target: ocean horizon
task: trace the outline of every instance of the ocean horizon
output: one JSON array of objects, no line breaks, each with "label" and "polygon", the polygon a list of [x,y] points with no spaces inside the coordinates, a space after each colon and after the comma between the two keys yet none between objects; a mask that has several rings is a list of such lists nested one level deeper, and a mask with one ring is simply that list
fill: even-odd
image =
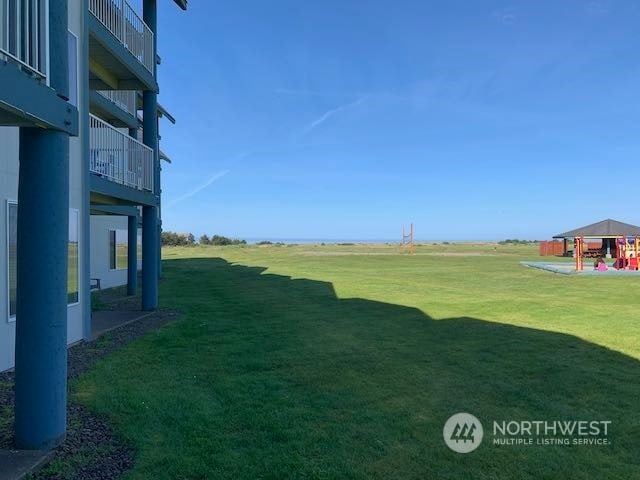
[{"label": "ocean horizon", "polygon": [[[275,243],[294,244],[336,244],[343,243],[366,244],[400,244],[400,239],[371,239],[327,238],[275,238],[267,237],[265,238],[246,238],[247,243],[252,244],[268,241]],[[445,242],[470,243],[493,243],[498,241],[496,240],[428,240],[416,239],[414,243],[418,244],[423,243],[441,243]]]}]

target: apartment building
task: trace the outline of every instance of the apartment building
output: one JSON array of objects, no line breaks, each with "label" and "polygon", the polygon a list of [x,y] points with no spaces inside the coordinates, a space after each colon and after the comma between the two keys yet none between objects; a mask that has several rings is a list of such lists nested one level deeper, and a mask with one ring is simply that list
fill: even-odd
[{"label": "apartment building", "polygon": [[[90,286],[91,282],[91,217],[113,216],[127,223],[127,268],[134,273],[138,270],[140,242],[142,246],[142,310],[156,309],[160,243],[160,163],[157,91],[157,0],[142,0],[142,11],[137,11],[125,0],[0,0],[0,199],[0,227],[6,231],[0,237],[0,302],[0,370],[16,367],[16,444],[23,448],[50,448],[63,438],[66,427],[66,346],[91,336]],[[168,0],[186,10],[186,0]],[[135,290],[136,274],[127,278]]]}]

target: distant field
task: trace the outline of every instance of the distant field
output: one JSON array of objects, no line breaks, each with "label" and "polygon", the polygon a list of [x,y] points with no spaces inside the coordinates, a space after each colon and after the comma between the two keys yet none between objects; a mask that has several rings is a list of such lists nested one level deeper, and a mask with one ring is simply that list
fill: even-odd
[{"label": "distant field", "polygon": [[126,269],[128,264],[128,244],[116,244],[116,269]]},{"label": "distant field", "polygon": [[[562,276],[518,265],[519,260],[538,260],[536,246],[504,246],[480,244],[418,245],[415,256],[401,255],[396,245],[325,245],[163,248],[165,277],[161,286],[161,305],[183,311],[183,319],[111,356],[73,387],[74,397],[112,419],[118,432],[137,450],[137,465],[130,478],[367,478],[536,479],[640,478],[640,415],[638,411],[640,363],[640,278]],[[491,444],[491,420],[611,420],[611,446],[500,446]],[[456,454],[445,447],[441,429],[450,414],[468,410],[484,422],[485,442],[471,454]]]}]

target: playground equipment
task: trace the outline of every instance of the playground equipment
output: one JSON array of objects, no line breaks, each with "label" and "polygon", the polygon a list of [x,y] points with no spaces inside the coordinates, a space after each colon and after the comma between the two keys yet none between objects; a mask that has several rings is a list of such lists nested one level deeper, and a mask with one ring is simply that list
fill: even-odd
[{"label": "playground equipment", "polygon": [[413,223],[411,223],[410,228],[408,233],[405,232],[405,228],[403,224],[402,232],[401,251],[408,249],[409,254],[412,255],[414,254],[414,232]]},{"label": "playground equipment", "polygon": [[[640,251],[640,236],[617,236],[615,239],[615,258],[614,267],[619,270],[638,270],[638,255]],[[576,269],[578,271],[584,270],[584,258],[589,256],[585,250],[585,237],[574,237],[574,253]]]},{"label": "playground equipment", "polygon": [[616,239],[616,260],[615,267],[618,269],[638,270],[638,253],[640,249],[640,239],[638,236],[628,237],[621,236]]},{"label": "playground equipment", "polygon": [[574,251],[576,266],[576,270],[581,271],[584,269],[584,237],[575,237],[574,242]]}]

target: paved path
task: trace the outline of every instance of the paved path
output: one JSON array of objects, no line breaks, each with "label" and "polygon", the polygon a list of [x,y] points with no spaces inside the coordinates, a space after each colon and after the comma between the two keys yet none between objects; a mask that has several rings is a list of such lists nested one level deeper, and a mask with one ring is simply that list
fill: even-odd
[{"label": "paved path", "polygon": [[22,478],[28,473],[37,468],[48,460],[52,452],[35,451],[0,450],[0,480],[18,480]]}]

